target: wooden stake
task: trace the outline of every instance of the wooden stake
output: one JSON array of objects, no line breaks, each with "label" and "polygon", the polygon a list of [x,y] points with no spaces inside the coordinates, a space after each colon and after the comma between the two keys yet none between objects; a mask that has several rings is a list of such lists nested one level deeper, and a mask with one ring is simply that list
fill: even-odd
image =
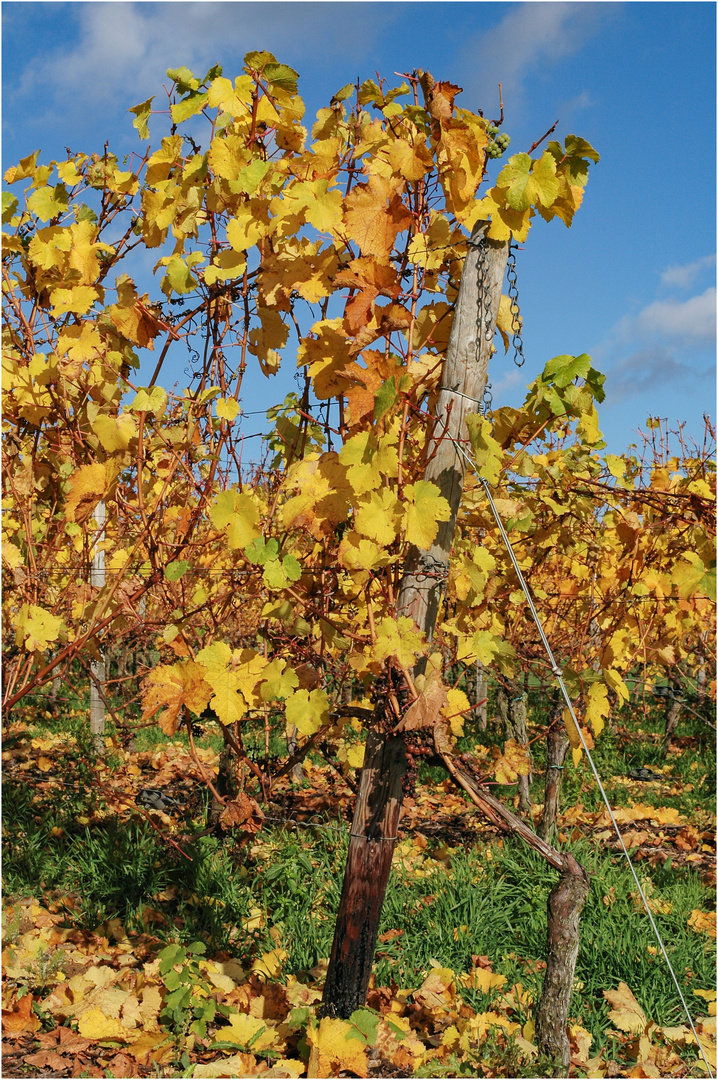
[{"label": "wooden stake", "polygon": [[[484,392],[508,253],[508,242],[487,241],[480,250],[478,243],[488,230],[488,222],[476,223],[462,273],[436,408],[436,417],[428,448],[424,479],[435,483],[450,504],[450,521],[440,523],[436,540],[427,551],[411,547],[397,597],[396,617],[410,616],[431,641],[447,574],[450,550],[463,489],[466,462],[451,439],[467,440],[466,415],[478,412]],[[325,1015],[345,1017],[365,1002],[394,844],[388,838],[396,835],[403,793],[395,778],[404,767],[404,746],[402,737],[386,738],[386,748],[374,741],[370,732],[366,754],[362,776],[335,933],[322,1004]],[[363,840],[364,806],[381,791],[387,800],[386,819],[382,818],[383,839]],[[488,299],[490,319],[487,333],[484,300]],[[479,306],[479,279],[482,274],[484,288]],[[479,314],[483,325],[477,328]]]},{"label": "wooden stake", "polygon": [[399,822],[403,776],[407,768],[403,739],[370,731],[367,740],[351,834],[339,911],[323,998],[322,1015],[347,1019],[354,1010],[365,1004],[378,933],[380,919]]},{"label": "wooden stake", "polygon": [[[104,688],[106,675],[104,654],[100,648],[99,658],[91,661],[92,678],[90,682],[90,731],[97,754],[101,756],[104,752],[105,720],[105,706],[100,687]],[[96,549],[93,557],[91,569],[91,584],[94,588],[101,589],[105,587],[105,559],[104,550]],[[104,500],[96,506],[94,515],[98,530],[96,544],[100,540],[104,531],[106,513]]]}]

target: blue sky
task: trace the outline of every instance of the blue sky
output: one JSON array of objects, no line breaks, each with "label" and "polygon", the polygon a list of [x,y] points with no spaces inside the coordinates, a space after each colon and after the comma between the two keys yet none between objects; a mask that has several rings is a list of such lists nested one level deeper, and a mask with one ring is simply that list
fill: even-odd
[{"label": "blue sky", "polygon": [[[634,441],[648,414],[686,422],[686,431],[701,441],[703,412],[715,417],[715,7],[713,3],[565,3],[417,2],[400,3],[123,3],[3,3],[3,169],[39,147],[44,161],[65,156],[65,149],[99,151],[106,139],[119,157],[140,147],[127,109],[161,90],[167,68],[186,65],[200,75],[218,61],[228,76],[238,74],[245,51],[264,47],[297,69],[310,116],[347,82],[421,67],[464,88],[457,104],[495,115],[498,82],[502,82],[510,152],[525,150],[559,118],[558,136],[575,133],[589,140],[603,156],[591,172],[586,198],[571,230],[537,219],[517,263],[527,362],[520,372],[498,354],[491,373],[495,406],[520,402],[524,386],[554,354],[588,352],[606,376],[607,399],[599,411],[609,448],[618,452]],[[283,398],[288,386],[266,387],[257,373],[257,404]]]}]

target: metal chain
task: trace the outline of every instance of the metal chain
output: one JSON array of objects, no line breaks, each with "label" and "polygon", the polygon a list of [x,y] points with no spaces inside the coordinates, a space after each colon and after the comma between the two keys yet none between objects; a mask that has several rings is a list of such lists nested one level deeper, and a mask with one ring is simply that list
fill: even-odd
[{"label": "metal chain", "polygon": [[509,244],[509,255],[507,265],[508,293],[512,318],[512,340],[514,348],[514,364],[518,367],[522,367],[525,361],[523,350],[523,339],[521,334],[522,322],[520,312],[518,294],[515,252]]},{"label": "metal chain", "polygon": [[[494,334],[491,315],[491,296],[487,257],[486,237],[482,235],[477,242],[472,244],[477,250],[477,306],[476,329],[476,357],[478,365],[481,343],[482,334],[487,342],[491,342]],[[493,399],[491,391],[491,383],[487,381],[485,385],[482,401],[478,406],[478,413],[485,415],[490,411]]]},{"label": "metal chain", "polygon": [[491,300],[487,256],[487,247],[485,238],[483,234],[474,245],[478,251],[477,272],[478,298],[477,315],[477,351],[482,332],[486,341],[492,341],[494,333],[491,317]]}]

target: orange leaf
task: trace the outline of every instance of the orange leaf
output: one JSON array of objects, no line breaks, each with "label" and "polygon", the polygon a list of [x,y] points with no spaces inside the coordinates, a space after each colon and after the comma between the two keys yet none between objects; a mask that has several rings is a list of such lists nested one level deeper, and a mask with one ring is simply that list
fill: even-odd
[{"label": "orange leaf", "polygon": [[345,224],[348,236],[359,244],[362,255],[375,255],[383,259],[388,258],[398,233],[411,225],[412,215],[403,205],[397,193],[397,180],[374,175],[367,184],[357,185],[346,198]]},{"label": "orange leaf", "polygon": [[40,1019],[32,1010],[33,994],[26,994],[18,1003],[17,1009],[13,1012],[2,1011],[2,1024],[4,1037],[12,1038],[38,1031],[42,1026]]}]

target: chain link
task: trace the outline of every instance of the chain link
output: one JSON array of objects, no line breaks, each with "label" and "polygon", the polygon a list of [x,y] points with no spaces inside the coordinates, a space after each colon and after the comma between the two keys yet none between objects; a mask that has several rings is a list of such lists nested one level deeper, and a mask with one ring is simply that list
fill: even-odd
[{"label": "chain link", "polygon": [[[488,267],[486,238],[482,235],[477,242],[472,244],[477,250],[477,308],[476,331],[476,352],[477,366],[479,362],[482,334],[487,342],[491,342],[494,334],[491,316],[491,300]],[[491,391],[491,383],[487,381],[485,385],[482,401],[478,406],[478,413],[485,415],[490,411],[493,399]]]},{"label": "chain link", "polygon": [[509,255],[507,265],[508,294],[512,319],[512,338],[514,349],[513,363],[518,367],[522,367],[525,361],[523,350],[523,339],[521,334],[522,324],[519,305],[519,297],[517,284],[516,261],[515,252],[509,244]]}]

